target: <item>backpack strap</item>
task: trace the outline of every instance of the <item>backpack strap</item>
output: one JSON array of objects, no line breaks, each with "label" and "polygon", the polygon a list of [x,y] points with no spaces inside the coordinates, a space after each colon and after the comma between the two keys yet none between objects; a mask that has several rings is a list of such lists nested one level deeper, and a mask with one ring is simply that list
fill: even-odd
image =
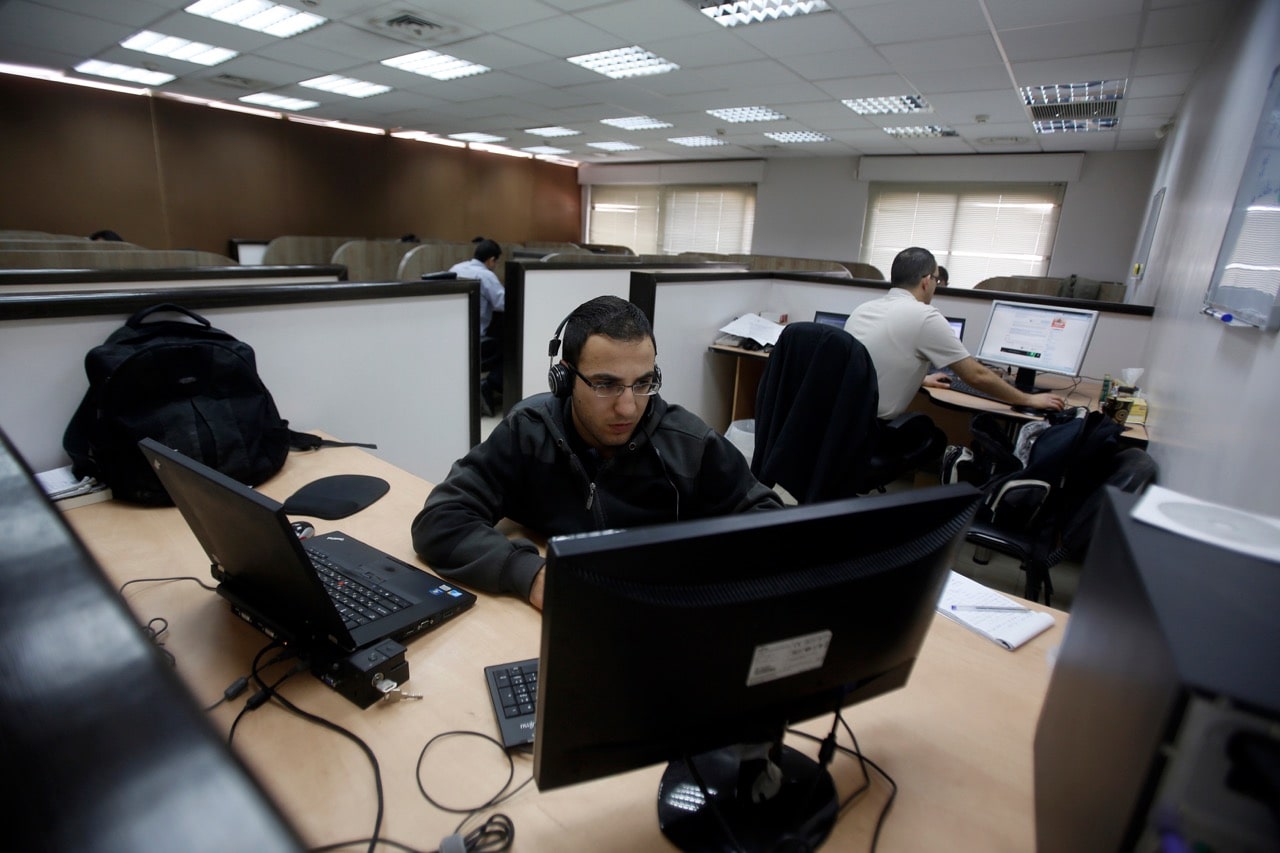
[{"label": "backpack strap", "polygon": [[289,445],[292,450],[309,451],[316,450],[322,447],[360,447],[370,449],[377,449],[377,445],[370,443],[344,442],[326,439],[317,435],[288,429]]}]

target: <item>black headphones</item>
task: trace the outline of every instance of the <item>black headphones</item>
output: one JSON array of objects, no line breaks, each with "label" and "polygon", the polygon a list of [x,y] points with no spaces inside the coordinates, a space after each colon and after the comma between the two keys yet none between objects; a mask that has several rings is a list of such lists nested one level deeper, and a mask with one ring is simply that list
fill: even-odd
[{"label": "black headphones", "polygon": [[[558,398],[566,398],[571,396],[575,374],[567,365],[555,363],[554,359],[560,348],[562,340],[562,332],[566,327],[572,315],[572,313],[561,321],[548,345],[548,356],[550,360],[548,375],[549,390]],[[655,382],[661,383],[661,370],[655,363],[653,374]]]},{"label": "black headphones", "polygon": [[571,315],[564,318],[557,328],[548,346],[548,355],[551,360],[548,372],[548,381],[550,390],[557,398],[566,398],[571,395],[574,377],[573,373],[566,365],[555,363],[554,359],[558,352],[561,345],[561,334],[569,321]]}]

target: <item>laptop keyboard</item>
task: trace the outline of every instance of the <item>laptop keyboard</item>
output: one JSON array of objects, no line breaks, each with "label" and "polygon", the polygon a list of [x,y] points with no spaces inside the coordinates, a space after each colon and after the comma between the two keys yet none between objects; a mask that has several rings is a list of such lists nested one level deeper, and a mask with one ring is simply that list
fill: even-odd
[{"label": "laptop keyboard", "polygon": [[409,606],[410,602],[382,588],[363,583],[339,571],[337,566],[322,553],[311,549],[306,549],[330,597],[341,615],[348,629],[363,625]]},{"label": "laptop keyboard", "polygon": [[504,745],[510,747],[532,743],[534,732],[534,719],[538,684],[539,658],[485,667],[485,673]]}]

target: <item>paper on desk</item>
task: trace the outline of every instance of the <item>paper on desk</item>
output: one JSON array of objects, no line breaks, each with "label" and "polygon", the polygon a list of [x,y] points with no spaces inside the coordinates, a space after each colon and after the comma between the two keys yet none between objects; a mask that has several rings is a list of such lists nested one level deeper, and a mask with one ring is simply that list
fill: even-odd
[{"label": "paper on desk", "polygon": [[72,466],[68,465],[63,467],[42,472],[38,472],[35,476],[37,482],[51,499],[56,500],[100,490],[105,487],[93,478],[88,476],[77,479],[72,470]]},{"label": "paper on desk", "polygon": [[1147,489],[1132,511],[1133,518],[1183,536],[1274,562],[1280,562],[1280,520],[1192,497],[1169,489],[1153,485]]},{"label": "paper on desk", "polygon": [[772,345],[776,344],[784,326],[780,324],[767,320],[757,314],[743,314],[720,329],[720,332],[754,340],[763,345]]},{"label": "paper on desk", "polygon": [[[1016,649],[1055,624],[1054,616],[1047,612],[1029,609],[1024,603],[1006,596],[952,570],[935,608],[944,615],[1009,650]],[[963,609],[973,607],[1007,607],[1021,608],[1015,611],[990,611]]]}]

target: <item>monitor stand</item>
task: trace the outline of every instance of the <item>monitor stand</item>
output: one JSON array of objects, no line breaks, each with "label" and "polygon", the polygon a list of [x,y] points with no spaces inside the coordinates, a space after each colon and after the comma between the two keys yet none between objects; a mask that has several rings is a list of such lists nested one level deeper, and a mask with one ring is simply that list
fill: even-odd
[{"label": "monitor stand", "polygon": [[1024,367],[1019,367],[1015,377],[1014,386],[1019,390],[1028,394],[1035,394],[1044,393],[1047,389],[1035,387],[1036,371],[1034,368]]},{"label": "monitor stand", "polygon": [[660,826],[667,839],[683,851],[814,849],[828,836],[837,815],[838,805],[834,783],[824,766],[780,742],[774,743],[739,745],[697,755],[691,759],[712,800],[706,802],[699,782],[683,759],[669,763],[659,787],[658,812]]}]

